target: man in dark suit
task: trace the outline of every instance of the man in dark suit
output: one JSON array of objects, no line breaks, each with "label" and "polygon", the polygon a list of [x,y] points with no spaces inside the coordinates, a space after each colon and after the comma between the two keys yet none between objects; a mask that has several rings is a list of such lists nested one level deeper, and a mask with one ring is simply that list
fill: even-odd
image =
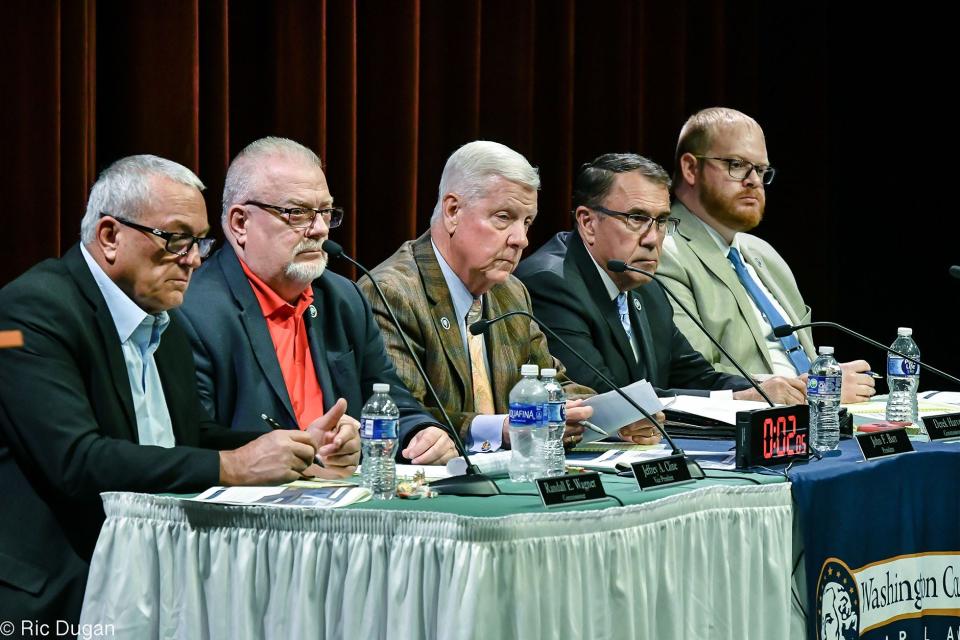
[{"label": "man in dark suit", "polygon": [[[401,412],[399,455],[418,464],[444,463],[457,453],[447,432],[417,403],[403,385],[387,355],[370,307],[353,282],[326,270],[326,255],[321,249],[330,229],[340,224],[344,211],[334,205],[318,156],[304,146],[288,139],[268,137],[249,144],[229,166],[224,190],[222,224],[228,244],[199,269],[179,313],[190,336],[198,373],[200,400],[216,420],[233,428],[268,429],[259,416],[264,412],[288,428],[305,427],[342,397],[349,407],[341,425],[356,425],[366,397],[372,394],[373,383],[390,383],[390,393]],[[341,475],[354,471],[325,458],[326,474]]]},{"label": "man in dark suit", "polygon": [[[708,390],[735,389],[734,398],[762,399],[743,377],[717,372],[674,326],[672,308],[663,291],[645,276],[631,272],[617,273],[607,270],[607,260],[617,259],[650,272],[656,272],[663,238],[676,228],[676,222],[670,218],[669,177],[659,165],[636,154],[606,154],[581,168],[574,185],[574,211],[576,231],[560,233],[521,264],[516,273],[529,289],[536,314],[620,387],[645,378],[662,393],[706,394]],[[550,348],[568,367],[572,375],[603,391],[608,387],[560,343],[550,342]],[[796,384],[783,378],[775,378],[763,384],[775,402],[802,402],[802,383]]]},{"label": "man in dark suit", "polygon": [[104,516],[99,495],[101,491],[196,492],[218,484],[269,484],[293,480],[311,465],[315,456],[339,449],[332,427],[343,410],[342,404],[305,432],[260,434],[227,430],[210,421],[197,399],[193,363],[186,335],[166,311],[180,304],[193,272],[211,243],[200,181],[187,168],[155,156],[135,156],[117,161],[103,172],[92,189],[81,229],[81,242],[58,260],[46,260],[0,290],[0,329],[19,329],[24,335],[24,348],[0,350],[0,578],[0,620],[13,621],[19,634],[22,619],[55,626],[57,621],[78,622],[88,566]]},{"label": "man in dark suit", "polygon": [[[493,141],[474,141],[459,148],[448,159],[441,177],[438,196],[429,231],[416,240],[405,242],[391,257],[372,270],[427,371],[443,405],[473,451],[491,451],[510,444],[506,418],[510,389],[519,379],[519,367],[527,362],[556,369],[568,396],[592,395],[594,391],[567,378],[564,366],[551,355],[541,329],[527,317],[515,316],[493,324],[485,335],[471,336],[466,327],[482,318],[489,320],[509,311],[530,311],[530,299],[524,286],[512,274],[528,241],[527,233],[537,214],[537,193],[540,183],[538,173],[520,153]],[[417,397],[428,401],[415,369],[368,278],[362,278],[359,285],[373,305],[390,353],[401,375]],[[593,411],[577,398],[567,404],[565,442],[569,446],[580,440],[583,428],[577,421],[589,418]],[[643,421],[621,428],[620,436],[645,443],[658,441],[659,435],[648,422]]]}]

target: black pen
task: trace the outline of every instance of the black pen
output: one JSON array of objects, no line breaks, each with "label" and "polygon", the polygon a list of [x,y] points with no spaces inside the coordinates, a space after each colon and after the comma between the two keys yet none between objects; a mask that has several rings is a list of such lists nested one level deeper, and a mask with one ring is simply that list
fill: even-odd
[{"label": "black pen", "polygon": [[262,412],[260,418],[265,422],[274,430],[279,429],[283,429],[285,428],[274,419]]}]

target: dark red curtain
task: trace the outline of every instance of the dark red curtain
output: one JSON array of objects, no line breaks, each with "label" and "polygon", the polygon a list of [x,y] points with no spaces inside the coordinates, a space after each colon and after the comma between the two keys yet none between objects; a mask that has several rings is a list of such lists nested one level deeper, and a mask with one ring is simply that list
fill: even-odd
[{"label": "dark red curtain", "polygon": [[[13,0],[0,7],[0,73],[7,83],[2,103],[4,202],[0,285],[40,260],[58,255],[75,242],[87,192],[98,171],[121,155],[150,152],[177,160],[197,171],[208,186],[207,205],[215,229],[223,178],[229,159],[247,143],[266,134],[289,136],[319,151],[335,199],[349,210],[347,221],[332,236],[370,267],[426,228],[444,159],[459,145],[476,138],[496,139],[521,151],[541,170],[540,216],[532,231],[531,250],[569,224],[570,181],[577,165],[605,151],[637,151],[671,168],[677,132],[691,111],[718,104],[744,109],[763,124],[777,179],[769,191],[767,218],[757,232],[772,242],[791,263],[816,317],[848,323],[887,342],[899,324],[913,326],[924,355],[948,369],[960,344],[949,304],[960,288],[945,272],[959,258],[951,190],[954,155],[948,91],[954,75],[948,17],[895,15],[826,3],[575,0]],[[824,331],[817,342],[836,345],[841,359],[865,353],[882,370],[882,356]]]}]

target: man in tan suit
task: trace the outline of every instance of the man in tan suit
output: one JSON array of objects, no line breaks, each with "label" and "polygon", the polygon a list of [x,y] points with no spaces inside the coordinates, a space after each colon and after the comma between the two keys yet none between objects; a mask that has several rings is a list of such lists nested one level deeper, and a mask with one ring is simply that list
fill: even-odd
[{"label": "man in tan suit", "polygon": [[[691,115],[681,131],[677,148],[674,181],[675,198],[670,215],[680,220],[679,231],[664,242],[659,275],[750,374],[792,376],[805,375],[816,353],[809,328],[781,340],[772,335],[773,326],[810,322],[811,312],[804,302],[790,268],[769,243],[748,233],[761,222],[765,207],[765,185],[771,183],[775,171],[769,164],[763,131],[754,119],[736,110],[713,107]],[[863,402],[875,393],[873,379],[865,373],[870,367],[864,359],[843,363],[842,402]],[[675,322],[696,350],[700,351],[719,371],[737,371],[683,311],[675,305]]]},{"label": "man in tan suit", "polygon": [[[466,327],[482,318],[491,319],[510,311],[531,309],[528,292],[512,274],[527,243],[527,231],[537,215],[538,173],[522,155],[498,143],[477,140],[458,149],[446,162],[429,231],[415,240],[404,243],[396,253],[372,271],[388,299],[451,418],[473,451],[490,451],[510,444],[506,421],[509,391],[519,378],[519,367],[526,363],[555,368],[568,396],[585,396],[594,392],[567,379],[563,365],[549,354],[545,337],[537,325],[526,317],[515,316],[492,325],[485,335],[472,337]],[[364,277],[359,285],[370,301],[383,332],[385,343],[400,376],[416,398],[429,407],[432,402],[425,394],[425,387],[370,282]],[[565,444],[578,442],[583,427],[575,423],[588,417],[593,411],[576,399],[567,404]],[[621,429],[621,437],[638,442],[657,442],[660,436],[644,421]]]}]

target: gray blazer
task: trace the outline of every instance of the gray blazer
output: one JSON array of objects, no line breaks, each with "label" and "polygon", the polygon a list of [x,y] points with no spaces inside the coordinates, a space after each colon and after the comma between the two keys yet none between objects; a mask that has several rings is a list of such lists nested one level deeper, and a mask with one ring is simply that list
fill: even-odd
[{"label": "gray blazer", "polygon": [[[750,374],[768,374],[773,372],[766,338],[761,332],[751,300],[726,257],[709,234],[703,222],[678,200],[674,200],[670,213],[681,220],[678,232],[664,242],[658,274],[676,295],[696,314],[698,319],[744,367]],[[810,322],[811,310],[804,302],[789,266],[768,242],[750,234],[740,233],[741,254],[756,270],[763,283],[787,312],[792,324]],[[696,350],[719,370],[733,373],[737,370],[703,334],[685,313],[674,303],[674,320]],[[798,332],[799,340],[811,361],[817,357],[809,328]]]}]

